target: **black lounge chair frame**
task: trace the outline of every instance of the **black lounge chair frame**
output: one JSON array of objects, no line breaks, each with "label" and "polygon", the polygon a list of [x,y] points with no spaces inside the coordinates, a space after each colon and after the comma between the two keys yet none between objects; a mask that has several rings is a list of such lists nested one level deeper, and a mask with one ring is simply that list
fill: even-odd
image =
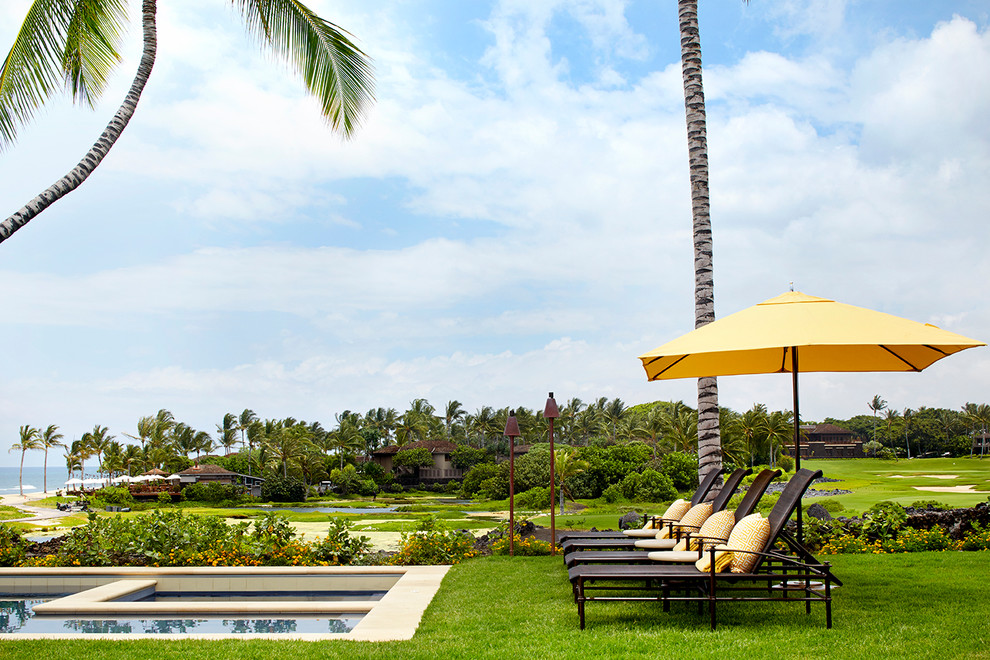
[{"label": "black lounge chair frame", "polygon": [[[616,549],[574,550],[564,555],[564,562],[569,568],[580,564],[595,563],[626,564],[649,564],[656,563],[648,558],[649,550],[635,547],[634,543],[623,547],[632,547],[627,550]],[[753,512],[771,482],[781,474],[781,470],[772,470],[766,469],[757,475],[735,510],[734,515],[736,522]],[[685,538],[689,539],[697,536],[688,531]]]},{"label": "black lounge chair frame", "polygon": [[[635,542],[640,539],[625,535],[620,532],[608,536],[573,538],[562,542],[561,546],[565,556],[579,550],[635,549]],[[712,502],[713,513],[724,509],[743,479],[753,472],[748,468],[741,468],[734,471],[726,479],[721,489]],[[667,521],[654,517],[655,525],[678,525],[678,521]],[[692,500],[692,506],[705,500],[699,499],[698,503]]]},{"label": "black lounge chair frame", "polygon": [[[808,615],[814,602],[825,603],[826,628],[832,627],[831,584],[843,584],[831,572],[830,563],[818,561],[785,532],[784,527],[810,483],[821,476],[821,471],[798,470],[785,488],[769,516],[771,531],[763,551],[754,553],[759,559],[750,573],[717,573],[714,569],[715,550],[711,548],[712,568],[707,572],[700,571],[693,565],[606,565],[584,564],[571,568],[568,573],[577,607],[581,630],[585,628],[585,608],[588,601],[661,601],[664,611],[669,611],[670,602],[698,602],[699,614],[707,602],[711,629],[716,629],[716,608],[718,603],[738,601],[777,601],[804,603]],[[789,556],[772,550],[779,539],[799,556]],[[589,595],[589,591],[600,591],[610,595]],[[647,592],[652,595],[627,595]]]},{"label": "black lounge chair frame", "polygon": [[[716,470],[712,470],[699,485],[692,497],[690,501],[691,507],[704,501],[718,480],[722,473],[722,468]],[[565,534],[560,537],[560,542],[565,543],[570,540],[581,539],[606,538],[626,538],[622,531],[596,531],[570,532]],[[643,524],[646,525],[650,520],[659,521],[659,517],[644,514]]]}]

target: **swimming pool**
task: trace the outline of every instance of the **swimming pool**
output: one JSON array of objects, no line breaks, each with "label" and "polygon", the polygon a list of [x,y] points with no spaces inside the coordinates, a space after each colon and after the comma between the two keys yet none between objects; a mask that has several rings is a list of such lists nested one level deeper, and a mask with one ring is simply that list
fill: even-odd
[{"label": "swimming pool", "polygon": [[341,639],[380,641],[412,638],[424,610],[436,592],[449,566],[417,567],[326,567],[66,568],[0,569],[0,639],[51,638],[85,638],[134,639],[141,636],[174,639],[254,638],[316,640]]}]

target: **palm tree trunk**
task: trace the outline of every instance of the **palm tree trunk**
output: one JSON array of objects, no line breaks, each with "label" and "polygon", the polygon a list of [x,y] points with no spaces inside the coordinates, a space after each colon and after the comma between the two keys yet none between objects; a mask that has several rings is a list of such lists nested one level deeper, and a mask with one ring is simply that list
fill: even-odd
[{"label": "palm tree trunk", "polygon": [[23,497],[23,463],[26,452],[26,449],[22,449],[22,455],[20,463],[19,478],[19,492],[21,497]]},{"label": "palm tree trunk", "polygon": [[120,107],[99,138],[82,159],[71,171],[0,224],[0,243],[54,203],[81,185],[102,161],[120,136],[133,115],[155,61],[157,45],[156,10],[156,0],[142,0],[143,51],[137,72],[129,91]]},{"label": "palm tree trunk", "polygon": [[[678,0],[679,27],[681,40],[682,71],[685,105],[691,192],[695,271],[695,322],[696,328],[714,321],[712,246],[712,232],[710,218],[705,102],[703,89],[700,39],[697,10],[698,0]],[[720,469],[722,464],[719,425],[717,382],[713,376],[698,379],[698,436],[699,478],[703,479],[712,470]]]},{"label": "palm tree trunk", "polygon": [[46,445],[45,450],[43,469],[43,491],[47,494],[47,456],[48,450]]}]

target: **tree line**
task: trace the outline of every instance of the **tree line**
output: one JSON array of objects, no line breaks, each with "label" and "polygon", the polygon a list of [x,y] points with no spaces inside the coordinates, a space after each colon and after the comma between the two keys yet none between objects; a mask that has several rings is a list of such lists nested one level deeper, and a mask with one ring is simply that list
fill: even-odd
[{"label": "tree line", "polygon": [[[347,410],[335,415],[332,427],[293,418],[262,419],[252,410],[225,414],[212,433],[194,428],[178,420],[166,408],[138,420],[135,432],[112,435],[107,427],[98,425],[67,444],[57,424],[42,429],[24,425],[11,451],[21,451],[21,467],[27,451],[44,451],[46,472],[49,451],[61,446],[67,472],[84,476],[92,458],[99,476],[134,475],[156,468],[175,473],[219,451],[227,468],[246,475],[278,474],[312,484],[327,478],[330,472],[388,445],[404,446],[424,440],[443,440],[496,455],[508,455],[508,440],[502,435],[509,412],[514,412],[522,434],[519,443],[533,444],[548,441],[548,425],[541,412],[524,406],[497,408],[485,405],[469,413],[458,400],[450,400],[439,410],[424,398],[416,398],[403,413],[394,408],[372,408],[364,414]],[[681,401],[664,401],[628,406],[621,399],[602,397],[590,402],[571,397],[561,408],[555,424],[555,440],[563,445],[581,446],[643,443],[655,458],[673,452],[697,454],[698,412]],[[985,434],[990,424],[990,405],[967,403],[958,410],[928,408],[893,410],[878,396],[868,405],[873,415],[858,415],[846,420],[829,417],[822,421],[845,428],[862,438],[875,456],[883,447],[900,456],[970,455],[974,436]],[[792,439],[792,412],[770,410],[763,404],[741,413],[721,407],[720,421],[723,461],[730,466],[776,464]]]}]

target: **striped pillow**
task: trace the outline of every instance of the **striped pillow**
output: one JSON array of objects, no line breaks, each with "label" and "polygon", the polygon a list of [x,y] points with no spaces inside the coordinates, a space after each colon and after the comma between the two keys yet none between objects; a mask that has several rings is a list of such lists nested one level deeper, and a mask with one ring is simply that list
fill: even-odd
[{"label": "striped pillow", "polygon": [[745,517],[736,524],[731,533],[727,545],[734,550],[750,551],[743,553],[733,553],[731,572],[736,573],[747,573],[751,572],[758,560],[759,556],[749,552],[762,552],[769,538],[770,530],[770,525],[768,520],[762,517],[759,512]]}]

